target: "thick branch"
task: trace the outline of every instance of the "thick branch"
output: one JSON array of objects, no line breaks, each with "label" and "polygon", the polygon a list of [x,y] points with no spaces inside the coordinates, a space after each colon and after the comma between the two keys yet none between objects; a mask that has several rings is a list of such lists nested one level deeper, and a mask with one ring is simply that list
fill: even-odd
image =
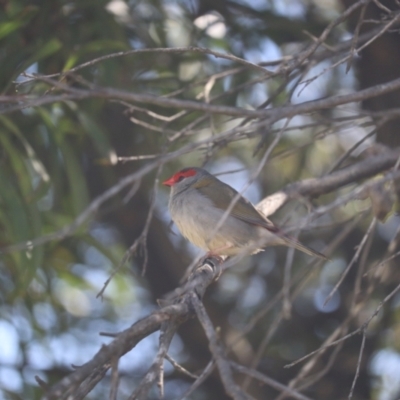
[{"label": "thick branch", "polygon": [[165,322],[175,319],[182,323],[184,322],[192,315],[190,295],[202,297],[205,291],[219,273],[218,262],[212,259],[208,259],[198,268],[197,268],[189,278],[191,290],[183,294],[176,304],[166,306],[146,317],[136,322],[129,328],[119,333],[111,343],[102,347],[92,359],[77,369],[48,390],[43,400],[50,400],[61,399],[72,395],[75,390],[96,370],[102,370],[102,366],[108,364],[109,367],[113,359],[119,358],[135,347],[137,343],[154,332],[160,329],[161,325]]},{"label": "thick branch", "polygon": [[116,357],[120,357],[132,349],[136,344],[149,335],[159,329],[162,323],[169,320],[173,316],[179,316],[183,317],[189,315],[189,310],[186,304],[180,303],[181,304],[171,305],[154,312],[149,316],[138,321],[129,328],[118,334],[116,338],[109,344],[102,347],[93,358],[68,376],[63,379],[49,390],[44,399],[57,399],[61,398],[72,388],[76,387],[88,377],[98,367],[105,364],[111,364],[111,360]]},{"label": "thick branch", "polygon": [[312,178],[290,184],[284,188],[285,193],[292,198],[299,195],[302,196],[310,196],[314,197],[328,193],[348,184],[374,175],[393,167],[400,156],[400,151],[389,151],[389,150],[383,154],[373,157],[368,158],[365,160],[324,177],[318,178]]},{"label": "thick branch", "polygon": [[[37,107],[37,106],[64,100],[80,100],[90,98],[118,99],[123,101],[157,105],[163,107],[167,107],[240,117],[265,118],[269,118],[272,122],[302,114],[332,108],[339,105],[362,101],[368,99],[392,92],[400,89],[400,77],[387,83],[376,85],[367,89],[344,95],[340,95],[277,108],[251,110],[243,108],[211,104],[189,100],[184,100],[157,96],[150,94],[134,93],[112,88],[104,88],[98,87],[91,89],[80,89],[72,88],[54,81],[53,83],[55,87],[62,88],[68,92],[60,95],[47,95],[30,100],[28,96],[25,103],[21,102],[20,104],[0,109],[0,114],[4,114],[29,107]],[[11,96],[10,102],[14,101]]]},{"label": "thick branch", "polygon": [[191,296],[191,303],[195,310],[200,322],[201,323],[209,341],[209,345],[215,361],[223,384],[226,392],[229,395],[235,400],[248,400],[249,396],[245,394],[235,382],[233,378],[232,370],[230,364],[226,358],[223,350],[221,346],[218,342],[217,335],[211,321],[206,312],[203,305],[194,293]]},{"label": "thick branch", "polygon": [[300,196],[314,197],[331,192],[341,187],[365,178],[371,177],[388,169],[394,166],[400,156],[400,150],[387,150],[386,152],[369,158],[326,176],[318,178],[311,178],[289,184],[279,191],[263,199],[256,207],[265,215],[268,216],[272,214],[290,200]]},{"label": "thick branch", "polygon": [[176,318],[170,318],[172,319],[162,324],[160,331],[160,337],[159,341],[160,343],[157,355],[152,365],[136,389],[131,395],[128,400],[144,400],[148,399],[148,394],[154,383],[158,378],[160,387],[160,398],[163,398],[163,370],[164,358],[166,357],[169,347],[178,327],[179,327],[180,323]]}]

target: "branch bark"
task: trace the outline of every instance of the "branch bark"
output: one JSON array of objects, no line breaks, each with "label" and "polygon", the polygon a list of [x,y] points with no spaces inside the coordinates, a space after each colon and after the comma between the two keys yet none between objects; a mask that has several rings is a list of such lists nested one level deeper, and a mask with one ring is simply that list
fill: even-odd
[{"label": "branch bark", "polygon": [[207,288],[220,273],[218,260],[209,258],[198,268],[197,268],[189,278],[190,287],[189,291],[185,293],[178,299],[176,304],[168,305],[154,312],[150,315],[136,322],[132,326],[116,335],[110,344],[102,346],[95,356],[91,360],[79,367],[72,373],[50,388],[44,396],[42,400],[52,400],[69,398],[75,394],[80,389],[80,385],[88,378],[97,384],[97,372],[104,373],[104,366],[110,367],[112,362],[115,358],[119,358],[131,350],[143,339],[160,328],[163,323],[173,320],[179,321],[178,325],[184,322],[193,315],[192,303],[191,296],[193,295],[201,298]]},{"label": "branch bark", "polygon": [[[52,81],[53,86],[64,90],[67,92],[60,95],[47,95],[30,99],[30,95],[25,97],[25,102],[19,98],[19,104],[0,109],[0,114],[5,114],[30,107],[35,107],[56,102],[68,100],[81,100],[91,98],[100,98],[112,100],[119,100],[136,103],[157,105],[163,107],[182,109],[209,113],[226,115],[235,117],[268,118],[272,123],[282,119],[335,107],[335,106],[362,101],[395,91],[400,89],[400,78],[388,82],[383,84],[379,84],[369,88],[345,95],[339,95],[292,105],[275,108],[251,110],[243,108],[229,106],[209,104],[205,102],[201,102],[163,97],[150,94],[134,93],[117,89],[111,88],[96,87],[91,89],[80,89],[74,88]],[[7,102],[7,96],[1,96],[0,101]],[[15,98],[10,96],[8,102],[15,102]]]},{"label": "branch bark", "polygon": [[400,157],[400,149],[392,150],[388,150],[383,153],[366,159],[329,175],[318,178],[311,178],[289,184],[279,191],[265,198],[258,203],[257,207],[263,214],[267,216],[271,215],[290,200],[303,196],[312,197],[317,197],[323,194],[329,193],[339,188],[366,178],[371,177],[388,169],[394,166]]}]

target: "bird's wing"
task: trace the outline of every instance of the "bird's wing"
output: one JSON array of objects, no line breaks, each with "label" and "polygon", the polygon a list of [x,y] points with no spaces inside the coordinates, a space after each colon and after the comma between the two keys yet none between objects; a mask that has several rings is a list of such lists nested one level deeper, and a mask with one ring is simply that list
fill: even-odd
[{"label": "bird's wing", "polygon": [[[199,180],[194,186],[200,193],[212,201],[215,207],[225,211],[229,206],[233,200],[238,194],[236,190],[216,178],[211,176],[207,176]],[[232,216],[247,223],[263,227],[272,232],[279,233],[279,228],[271,221],[259,213],[252,203],[240,195],[230,214]]]}]

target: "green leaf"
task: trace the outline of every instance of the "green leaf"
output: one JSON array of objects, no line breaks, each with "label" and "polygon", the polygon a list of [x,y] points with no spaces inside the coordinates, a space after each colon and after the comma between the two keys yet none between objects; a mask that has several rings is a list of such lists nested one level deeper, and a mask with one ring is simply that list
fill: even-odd
[{"label": "green leaf", "polygon": [[13,32],[17,30],[22,26],[24,25],[23,21],[12,21],[8,22],[2,23],[0,25],[0,40],[7,36]]},{"label": "green leaf", "polygon": [[54,39],[51,39],[42,46],[40,48],[34,55],[31,59],[32,60],[31,64],[49,56],[53,54],[62,48],[62,43],[56,38],[52,38]]},{"label": "green leaf", "polygon": [[71,146],[66,139],[60,145],[60,150],[62,155],[66,173],[69,183],[69,187],[71,198],[71,204],[75,215],[79,214],[85,209],[89,202],[89,196],[86,183],[85,176],[75,152],[72,146]]},{"label": "green leaf", "polygon": [[78,114],[79,121],[80,123],[92,140],[94,145],[101,156],[105,156],[109,154],[111,147],[110,143],[107,136],[101,127],[86,113],[80,111]]},{"label": "green leaf", "polygon": [[74,67],[78,61],[78,56],[77,54],[73,54],[69,56],[66,63],[65,64],[62,71],[65,72]]},{"label": "green leaf", "polygon": [[39,7],[32,5],[25,6],[20,9],[15,3],[17,2],[9,2],[6,7],[2,11],[3,13],[6,9],[7,17],[11,20],[4,22],[0,23],[0,40],[6,37],[16,31],[20,28],[28,24],[31,20],[37,13],[39,11]]}]

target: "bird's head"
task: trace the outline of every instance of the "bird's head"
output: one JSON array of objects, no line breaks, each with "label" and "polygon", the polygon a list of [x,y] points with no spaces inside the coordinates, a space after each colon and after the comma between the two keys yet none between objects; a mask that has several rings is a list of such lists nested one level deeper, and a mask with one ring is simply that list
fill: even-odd
[{"label": "bird's head", "polygon": [[170,187],[174,189],[182,189],[186,188],[195,184],[202,178],[209,174],[205,170],[195,167],[189,167],[181,170],[177,172],[168,179],[163,182],[162,184]]}]

